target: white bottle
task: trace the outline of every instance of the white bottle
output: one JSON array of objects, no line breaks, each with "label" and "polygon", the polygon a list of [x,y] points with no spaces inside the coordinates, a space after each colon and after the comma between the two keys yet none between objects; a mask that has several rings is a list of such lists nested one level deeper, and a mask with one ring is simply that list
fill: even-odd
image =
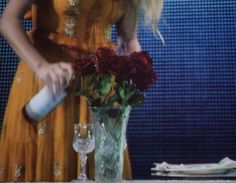
[{"label": "white bottle", "polygon": [[39,122],[45,118],[57,105],[61,103],[61,102],[67,95],[67,93],[65,89],[61,90],[56,96],[52,96],[52,95],[48,87],[46,85],[44,88],[39,91],[36,95],[32,97],[30,101],[25,105],[23,109],[23,113],[26,119],[32,123],[33,124],[37,124],[35,123]]}]

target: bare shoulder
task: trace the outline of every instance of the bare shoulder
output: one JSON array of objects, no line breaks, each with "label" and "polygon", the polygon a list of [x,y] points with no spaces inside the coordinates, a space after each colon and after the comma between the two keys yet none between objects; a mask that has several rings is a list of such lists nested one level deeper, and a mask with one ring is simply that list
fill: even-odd
[{"label": "bare shoulder", "polygon": [[9,16],[13,16],[18,18],[22,18],[27,11],[32,5],[34,2],[34,0],[10,0],[7,5],[3,12],[3,13],[2,17]]}]

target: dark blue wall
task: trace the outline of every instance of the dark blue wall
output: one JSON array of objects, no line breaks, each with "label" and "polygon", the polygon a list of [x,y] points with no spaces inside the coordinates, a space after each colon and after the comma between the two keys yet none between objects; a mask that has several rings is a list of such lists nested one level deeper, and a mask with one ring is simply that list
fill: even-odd
[{"label": "dark blue wall", "polygon": [[[156,39],[148,29],[144,28],[139,30],[139,38],[143,49],[149,51],[153,57],[155,68],[158,74],[158,80],[154,86],[146,93],[146,99],[143,106],[133,110],[129,121],[128,132],[128,140],[133,168],[135,178],[151,178],[149,169],[153,166],[153,162],[159,162],[166,161],[172,163],[193,163],[216,162],[227,156],[233,159],[236,159],[236,84],[236,0],[187,0],[166,0],[163,16],[160,23],[160,30],[165,40],[164,46],[159,39]],[[0,40],[0,120],[2,121],[3,113],[10,85],[18,60],[1,37]],[[5,4],[1,3],[0,12]],[[31,26],[27,22],[25,26]]]}]

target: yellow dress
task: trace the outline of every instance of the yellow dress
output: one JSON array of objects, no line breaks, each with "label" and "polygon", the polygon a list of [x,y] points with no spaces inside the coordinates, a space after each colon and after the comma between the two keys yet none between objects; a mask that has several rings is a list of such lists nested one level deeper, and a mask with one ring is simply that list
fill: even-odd
[{"label": "yellow dress", "polygon": [[[8,103],[6,108],[0,142],[0,181],[69,181],[76,178],[80,171],[80,163],[79,157],[74,151],[72,147],[73,131],[73,123],[88,122],[88,113],[87,104],[84,99],[71,94],[51,113],[41,122],[36,127],[26,121],[22,114],[22,108],[43,86],[30,69],[23,61],[20,61],[13,83],[10,93]],[[39,0],[32,10],[32,14],[34,29],[28,33],[29,37],[39,52],[46,58],[48,62],[60,62],[58,61],[70,62],[77,58],[86,57],[99,47],[104,46],[114,48],[114,46],[108,39],[107,32],[113,23],[117,21],[124,13],[124,4],[123,0],[80,0],[77,9],[74,9],[78,14],[72,16],[65,12],[71,7],[69,6],[70,0]],[[124,178],[131,179],[131,172],[130,163],[127,150],[125,150],[125,157]],[[93,155],[89,155],[87,167],[87,174],[90,178],[94,177]],[[75,32],[69,32],[72,20]]]}]

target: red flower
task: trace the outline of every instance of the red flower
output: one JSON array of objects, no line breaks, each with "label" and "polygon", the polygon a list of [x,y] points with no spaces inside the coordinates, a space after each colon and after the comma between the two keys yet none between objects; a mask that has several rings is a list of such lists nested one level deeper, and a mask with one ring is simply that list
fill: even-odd
[{"label": "red flower", "polygon": [[94,63],[87,58],[83,58],[85,59],[80,59],[75,61],[73,65],[73,70],[76,72],[80,72],[87,75],[95,73],[96,69]]},{"label": "red flower", "polygon": [[98,48],[95,53],[96,57],[95,59],[96,69],[99,74],[102,73],[108,73],[108,72],[115,57],[116,57],[115,52],[115,51],[109,48],[108,48],[102,47],[104,48]]},{"label": "red flower", "polygon": [[135,67],[134,63],[130,58],[129,56],[116,56],[113,61],[110,67],[109,72],[110,73],[114,75],[119,78],[127,78],[131,75],[135,73]]},{"label": "red flower", "polygon": [[148,53],[143,51],[144,52],[135,52],[130,56],[132,61],[133,61],[135,66],[135,70],[134,74],[131,75],[131,78],[136,85],[140,90],[146,90],[149,86],[155,82],[157,78],[155,73],[152,67],[152,60]]}]

